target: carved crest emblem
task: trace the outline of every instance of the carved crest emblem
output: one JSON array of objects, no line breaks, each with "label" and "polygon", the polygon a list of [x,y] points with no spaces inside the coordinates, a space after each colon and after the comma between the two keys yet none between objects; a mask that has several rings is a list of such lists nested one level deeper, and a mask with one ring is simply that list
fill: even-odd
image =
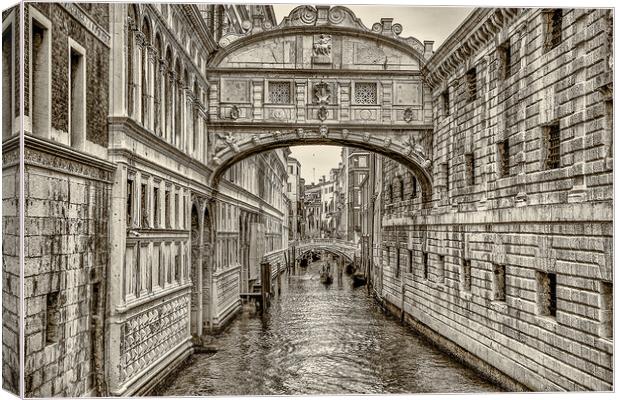
[{"label": "carved crest emblem", "polygon": [[314,85],[314,93],[315,99],[318,104],[329,104],[329,100],[331,96],[331,89],[330,85],[322,81]]},{"label": "carved crest emblem", "polygon": [[328,112],[325,106],[321,106],[319,110],[318,111],[318,119],[322,121],[324,121],[327,119],[328,113]]}]

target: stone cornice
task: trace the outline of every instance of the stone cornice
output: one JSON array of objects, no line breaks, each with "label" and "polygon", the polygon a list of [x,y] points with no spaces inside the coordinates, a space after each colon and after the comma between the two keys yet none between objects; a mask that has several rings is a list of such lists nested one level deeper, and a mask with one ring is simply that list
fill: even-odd
[{"label": "stone cornice", "polygon": [[495,37],[498,33],[518,16],[522,10],[518,8],[478,8],[471,12],[465,20],[447,39],[430,58],[422,70],[428,84],[433,87],[453,75],[455,70]]}]

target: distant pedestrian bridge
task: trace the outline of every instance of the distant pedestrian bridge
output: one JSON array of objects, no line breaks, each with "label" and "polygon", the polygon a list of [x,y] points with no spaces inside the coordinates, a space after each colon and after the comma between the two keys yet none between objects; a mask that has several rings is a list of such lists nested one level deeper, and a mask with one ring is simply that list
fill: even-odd
[{"label": "distant pedestrian bridge", "polygon": [[295,257],[297,261],[314,251],[324,251],[335,255],[342,256],[349,262],[353,262],[354,260],[357,249],[357,245],[353,242],[347,241],[342,239],[326,238],[316,238],[312,239],[307,239],[294,242],[290,245],[295,247]]}]

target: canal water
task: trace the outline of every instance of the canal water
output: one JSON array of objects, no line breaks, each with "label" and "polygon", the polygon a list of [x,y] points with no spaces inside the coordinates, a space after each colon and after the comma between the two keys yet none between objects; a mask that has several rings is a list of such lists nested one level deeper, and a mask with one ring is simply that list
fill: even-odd
[{"label": "canal water", "polygon": [[319,282],[320,262],[314,262],[309,267],[281,275],[281,294],[275,298],[264,316],[256,315],[253,306],[246,305],[243,312],[212,343],[219,350],[212,354],[195,354],[157,394],[166,396],[187,395],[259,395],[428,393],[469,392],[495,392],[501,389],[439,350],[391,317],[384,314],[364,287],[354,288],[350,277],[345,274],[340,281],[335,273],[333,285],[324,285]]}]

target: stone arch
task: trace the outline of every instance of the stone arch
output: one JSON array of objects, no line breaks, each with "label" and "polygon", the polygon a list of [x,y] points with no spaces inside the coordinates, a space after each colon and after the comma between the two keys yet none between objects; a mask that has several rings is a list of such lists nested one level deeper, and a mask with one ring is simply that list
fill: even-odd
[{"label": "stone arch", "polygon": [[306,254],[316,251],[324,251],[328,253],[343,257],[353,264],[354,261],[353,256],[346,253],[337,249],[326,246],[318,246],[308,249],[302,250],[296,258],[297,261],[301,260]]},{"label": "stone arch", "polygon": [[203,294],[202,311],[203,331],[211,328],[212,324],[211,296],[213,292],[212,285],[214,268],[213,264],[215,244],[215,228],[213,222],[213,215],[212,202],[205,201],[202,208],[203,221],[202,228],[202,288]]},{"label": "stone arch", "polygon": [[257,134],[243,134],[238,137],[231,133],[225,135],[217,134],[215,149],[216,154],[211,161],[210,167],[213,171],[210,178],[210,183],[213,187],[217,186],[221,177],[227,169],[235,163],[258,153],[279,148],[303,145],[314,145],[318,144],[356,147],[383,155],[400,163],[409,169],[416,177],[421,186],[423,198],[425,202],[430,200],[432,192],[432,164],[430,160],[430,155],[425,154],[421,146],[411,143],[408,136],[403,142],[396,134],[386,132],[382,135],[372,134],[366,131],[350,132],[346,129],[330,130],[322,125],[318,130],[307,131],[300,128],[291,130]]}]

